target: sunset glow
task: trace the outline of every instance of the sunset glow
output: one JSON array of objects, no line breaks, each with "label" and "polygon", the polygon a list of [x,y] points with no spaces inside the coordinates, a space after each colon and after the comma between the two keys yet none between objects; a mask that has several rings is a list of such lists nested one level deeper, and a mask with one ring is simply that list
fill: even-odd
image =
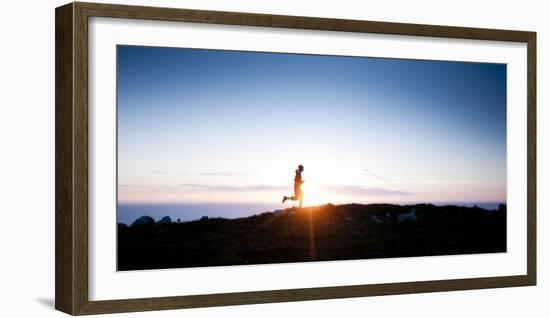
[{"label": "sunset glow", "polygon": [[[118,46],[118,203],[259,203],[280,204],[283,195],[292,195],[294,172],[299,163],[304,165],[303,180],[304,206],[325,204],[385,202],[398,203],[431,202],[506,202],[506,65],[492,64],[363,58]],[[293,206],[289,201],[280,208]]]}]

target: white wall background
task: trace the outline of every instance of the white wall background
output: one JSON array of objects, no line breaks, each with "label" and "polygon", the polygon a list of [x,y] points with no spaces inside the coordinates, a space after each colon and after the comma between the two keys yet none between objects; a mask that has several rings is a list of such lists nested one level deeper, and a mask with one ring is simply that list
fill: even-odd
[{"label": "white wall background", "polygon": [[[550,237],[545,231],[550,225],[546,212],[550,207],[550,141],[550,112],[546,107],[550,94],[544,90],[550,85],[550,64],[546,59],[550,54],[550,23],[544,1],[527,0],[519,1],[425,1],[391,0],[367,2],[346,0],[332,1],[278,0],[261,1],[247,0],[216,1],[212,0],[151,1],[104,1],[108,2],[202,9],[222,10],[402,22],[526,30],[538,32],[538,241],[539,283],[537,287],[514,288],[346,299],[154,312],[132,314],[137,317],[174,317],[184,315],[188,317],[277,317],[306,315],[320,317],[346,316],[353,317],[396,317],[400,316],[445,317],[486,316],[497,317],[549,317],[550,274],[546,271],[550,251],[547,247]],[[0,317],[60,317],[65,315],[53,309],[54,285],[54,9],[65,1],[12,1],[3,3],[0,20],[0,210],[3,214],[0,223]]]}]

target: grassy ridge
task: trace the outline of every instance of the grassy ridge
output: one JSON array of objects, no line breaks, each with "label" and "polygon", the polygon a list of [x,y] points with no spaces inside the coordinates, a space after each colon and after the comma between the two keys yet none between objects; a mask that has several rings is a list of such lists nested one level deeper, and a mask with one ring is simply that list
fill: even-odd
[{"label": "grassy ridge", "polygon": [[[329,205],[299,209],[294,208],[236,219],[213,218],[189,222],[127,226],[118,224],[118,270],[129,270],[231,265],[319,261],[462,254],[506,252],[506,210],[491,211],[475,207],[439,206],[422,204],[405,206],[381,204],[349,204],[345,205]],[[414,207],[418,220],[398,221],[398,215],[410,212]]]}]

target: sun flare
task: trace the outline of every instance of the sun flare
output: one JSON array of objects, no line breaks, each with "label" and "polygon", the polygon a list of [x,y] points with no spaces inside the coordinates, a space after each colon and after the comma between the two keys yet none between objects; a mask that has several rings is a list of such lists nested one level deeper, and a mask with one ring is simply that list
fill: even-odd
[{"label": "sun flare", "polygon": [[324,190],[321,186],[308,184],[307,186],[305,182],[303,186],[302,184],[302,189],[304,196],[303,206],[306,207],[321,205],[333,202],[335,198],[328,191]]}]

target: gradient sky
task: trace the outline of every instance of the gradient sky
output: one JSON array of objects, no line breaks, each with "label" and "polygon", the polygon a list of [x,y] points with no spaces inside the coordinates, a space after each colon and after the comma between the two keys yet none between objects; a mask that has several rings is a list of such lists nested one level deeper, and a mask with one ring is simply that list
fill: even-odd
[{"label": "gradient sky", "polygon": [[268,53],[190,49],[118,46],[118,197],[120,203],[160,203],[279,202],[282,196],[291,194],[294,171],[299,163],[304,165],[304,204],[359,202],[506,202],[506,64],[494,64]]}]

